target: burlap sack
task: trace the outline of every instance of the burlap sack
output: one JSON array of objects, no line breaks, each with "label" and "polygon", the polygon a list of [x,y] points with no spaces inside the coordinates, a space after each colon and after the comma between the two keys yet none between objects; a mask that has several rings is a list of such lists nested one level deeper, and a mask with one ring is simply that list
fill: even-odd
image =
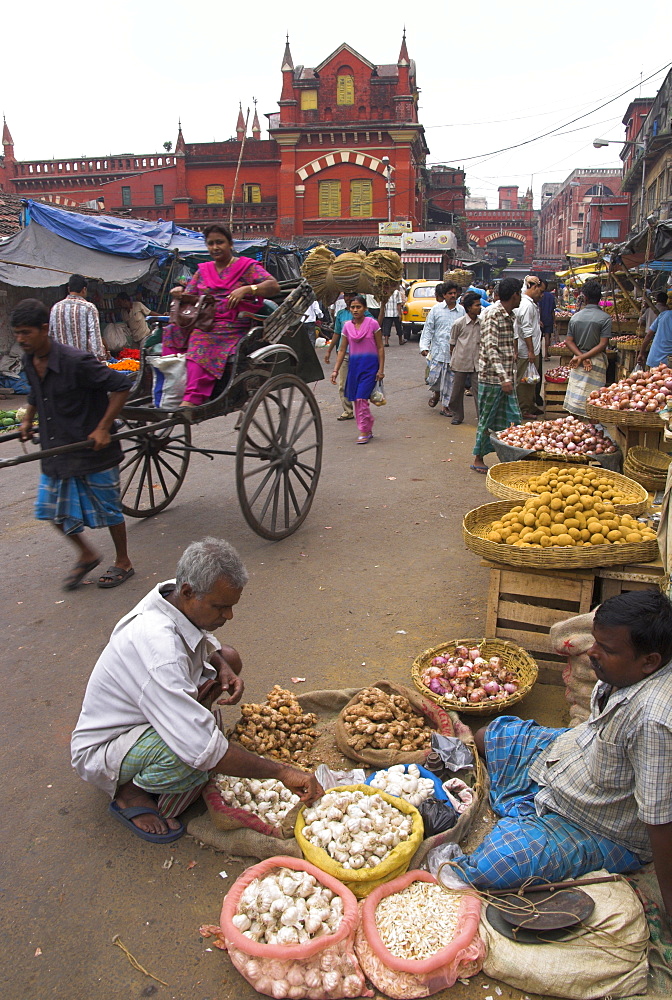
[{"label": "burlap sack", "polygon": [[243,827],[247,827],[263,835],[284,840],[292,838],[294,834],[294,828],[300,805],[295,805],[287,814],[279,824],[272,826],[255,814],[243,809],[231,807],[224,802],[214,779],[212,777],[205,787],[202,794],[214,826],[220,830],[226,831]]},{"label": "burlap sack", "polygon": [[[412,752],[403,752],[395,750],[380,750],[367,747],[360,751],[353,749],[349,742],[351,736],[343,722],[343,718],[351,704],[356,701],[356,694],[340,713],[335,732],[336,743],[340,751],[352,760],[382,769],[397,764],[424,764],[430,749],[429,745],[426,749]],[[406,697],[415,713],[425,718],[431,727],[446,736],[458,735],[455,731],[450,714],[435,703],[415,690],[389,681],[383,680],[366,687],[379,687],[387,694],[394,694]]]},{"label": "burlap sack", "polygon": [[565,685],[565,696],[570,706],[570,727],[576,726],[589,718],[591,694],[596,680],[587,652],[593,644],[592,625],[595,611],[554,624],[551,628],[550,633],[551,648],[553,652],[567,657],[567,665],[563,671],[563,678]]}]

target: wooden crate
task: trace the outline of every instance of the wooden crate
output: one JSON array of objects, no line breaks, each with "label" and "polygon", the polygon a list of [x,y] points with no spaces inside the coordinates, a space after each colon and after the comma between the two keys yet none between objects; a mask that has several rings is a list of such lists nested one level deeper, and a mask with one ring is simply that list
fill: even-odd
[{"label": "wooden crate", "polygon": [[626,592],[658,589],[665,583],[665,574],[661,560],[655,562],[622,566],[599,568],[596,572],[595,590],[594,599],[596,605],[613,596]]},{"label": "wooden crate", "polygon": [[491,568],[486,620],[486,636],[509,639],[526,649],[535,659],[539,668],[539,682],[563,686],[562,673],[567,659],[550,651],[549,637],[551,625],[571,617],[588,612],[592,607],[595,575],[593,570],[523,570],[483,560],[483,564]]},{"label": "wooden crate", "polygon": [[567,412],[564,407],[564,401],[567,388],[567,383],[555,383],[544,381],[545,416],[550,417],[565,415]]},{"label": "wooden crate", "polygon": [[634,427],[619,427],[609,426],[612,433],[612,439],[621,447],[624,457],[632,447],[642,447],[665,452],[669,450],[663,439],[665,424],[661,421],[659,430],[653,430]]}]

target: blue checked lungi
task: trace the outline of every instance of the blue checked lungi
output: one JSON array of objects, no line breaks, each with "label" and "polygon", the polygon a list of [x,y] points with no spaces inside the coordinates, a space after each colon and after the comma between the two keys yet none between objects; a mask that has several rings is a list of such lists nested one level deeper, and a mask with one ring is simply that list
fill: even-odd
[{"label": "blue checked lungi", "polygon": [[35,506],[35,518],[52,521],[61,526],[66,535],[81,533],[85,527],[96,528],[107,527],[122,523],[125,519],[121,507],[119,470],[116,466],[107,470],[82,476],[62,479],[41,474]]},{"label": "blue checked lungi", "polygon": [[490,801],[494,811],[501,819],[477,849],[470,856],[460,855],[452,863],[466,881],[479,888],[514,888],[529,879],[535,881],[572,879],[601,868],[613,873],[633,871],[643,866],[638,856],[607,838],[594,835],[556,813],[536,816],[534,797],[541,787],[529,777],[529,769],[535,758],[565,730],[542,727],[531,721],[503,715],[489,724],[485,736],[486,763],[491,780]]},{"label": "blue checked lungi", "polygon": [[438,392],[440,395],[440,400],[443,408],[448,409],[452,390],[453,378],[453,374],[450,365],[450,361],[441,361],[429,359],[428,364],[428,373],[426,379],[426,383],[432,392]]}]

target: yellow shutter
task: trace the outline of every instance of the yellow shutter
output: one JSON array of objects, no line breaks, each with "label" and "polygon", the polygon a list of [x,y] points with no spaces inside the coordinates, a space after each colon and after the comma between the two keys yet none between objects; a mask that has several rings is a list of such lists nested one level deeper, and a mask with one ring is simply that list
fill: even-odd
[{"label": "yellow shutter", "polygon": [[260,185],[256,184],[244,184],[244,201],[247,203],[261,203],[261,192]]},{"label": "yellow shutter", "polygon": [[338,75],[337,82],[337,105],[354,105],[354,77],[348,74]]},{"label": "yellow shutter", "polygon": [[372,182],[369,180],[354,180],[350,182],[350,217],[371,217],[373,213],[372,210]]},{"label": "yellow shutter", "polygon": [[311,90],[301,90],[301,100],[300,104],[301,110],[313,110],[318,108],[318,94],[317,90]]},{"label": "yellow shutter", "polygon": [[224,193],[224,189],[222,185],[208,185],[206,188],[206,204],[224,204],[225,200]]},{"label": "yellow shutter", "polygon": [[340,181],[330,180],[330,181],[319,181],[319,213],[320,217],[340,217],[341,213],[341,185]]}]

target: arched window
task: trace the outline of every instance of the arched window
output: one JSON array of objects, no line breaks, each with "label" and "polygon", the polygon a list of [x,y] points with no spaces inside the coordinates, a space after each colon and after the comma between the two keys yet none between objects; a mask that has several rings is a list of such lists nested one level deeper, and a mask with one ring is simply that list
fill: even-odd
[{"label": "arched window", "polygon": [[337,76],[337,105],[354,105],[355,101],[354,78],[352,71],[349,67],[344,66],[339,69]]},{"label": "arched window", "polygon": [[224,189],[222,185],[206,185],[206,204],[224,204],[225,200]]},{"label": "arched window", "polygon": [[601,184],[597,184],[592,186],[585,192],[584,197],[613,197],[613,192],[607,185]]}]

